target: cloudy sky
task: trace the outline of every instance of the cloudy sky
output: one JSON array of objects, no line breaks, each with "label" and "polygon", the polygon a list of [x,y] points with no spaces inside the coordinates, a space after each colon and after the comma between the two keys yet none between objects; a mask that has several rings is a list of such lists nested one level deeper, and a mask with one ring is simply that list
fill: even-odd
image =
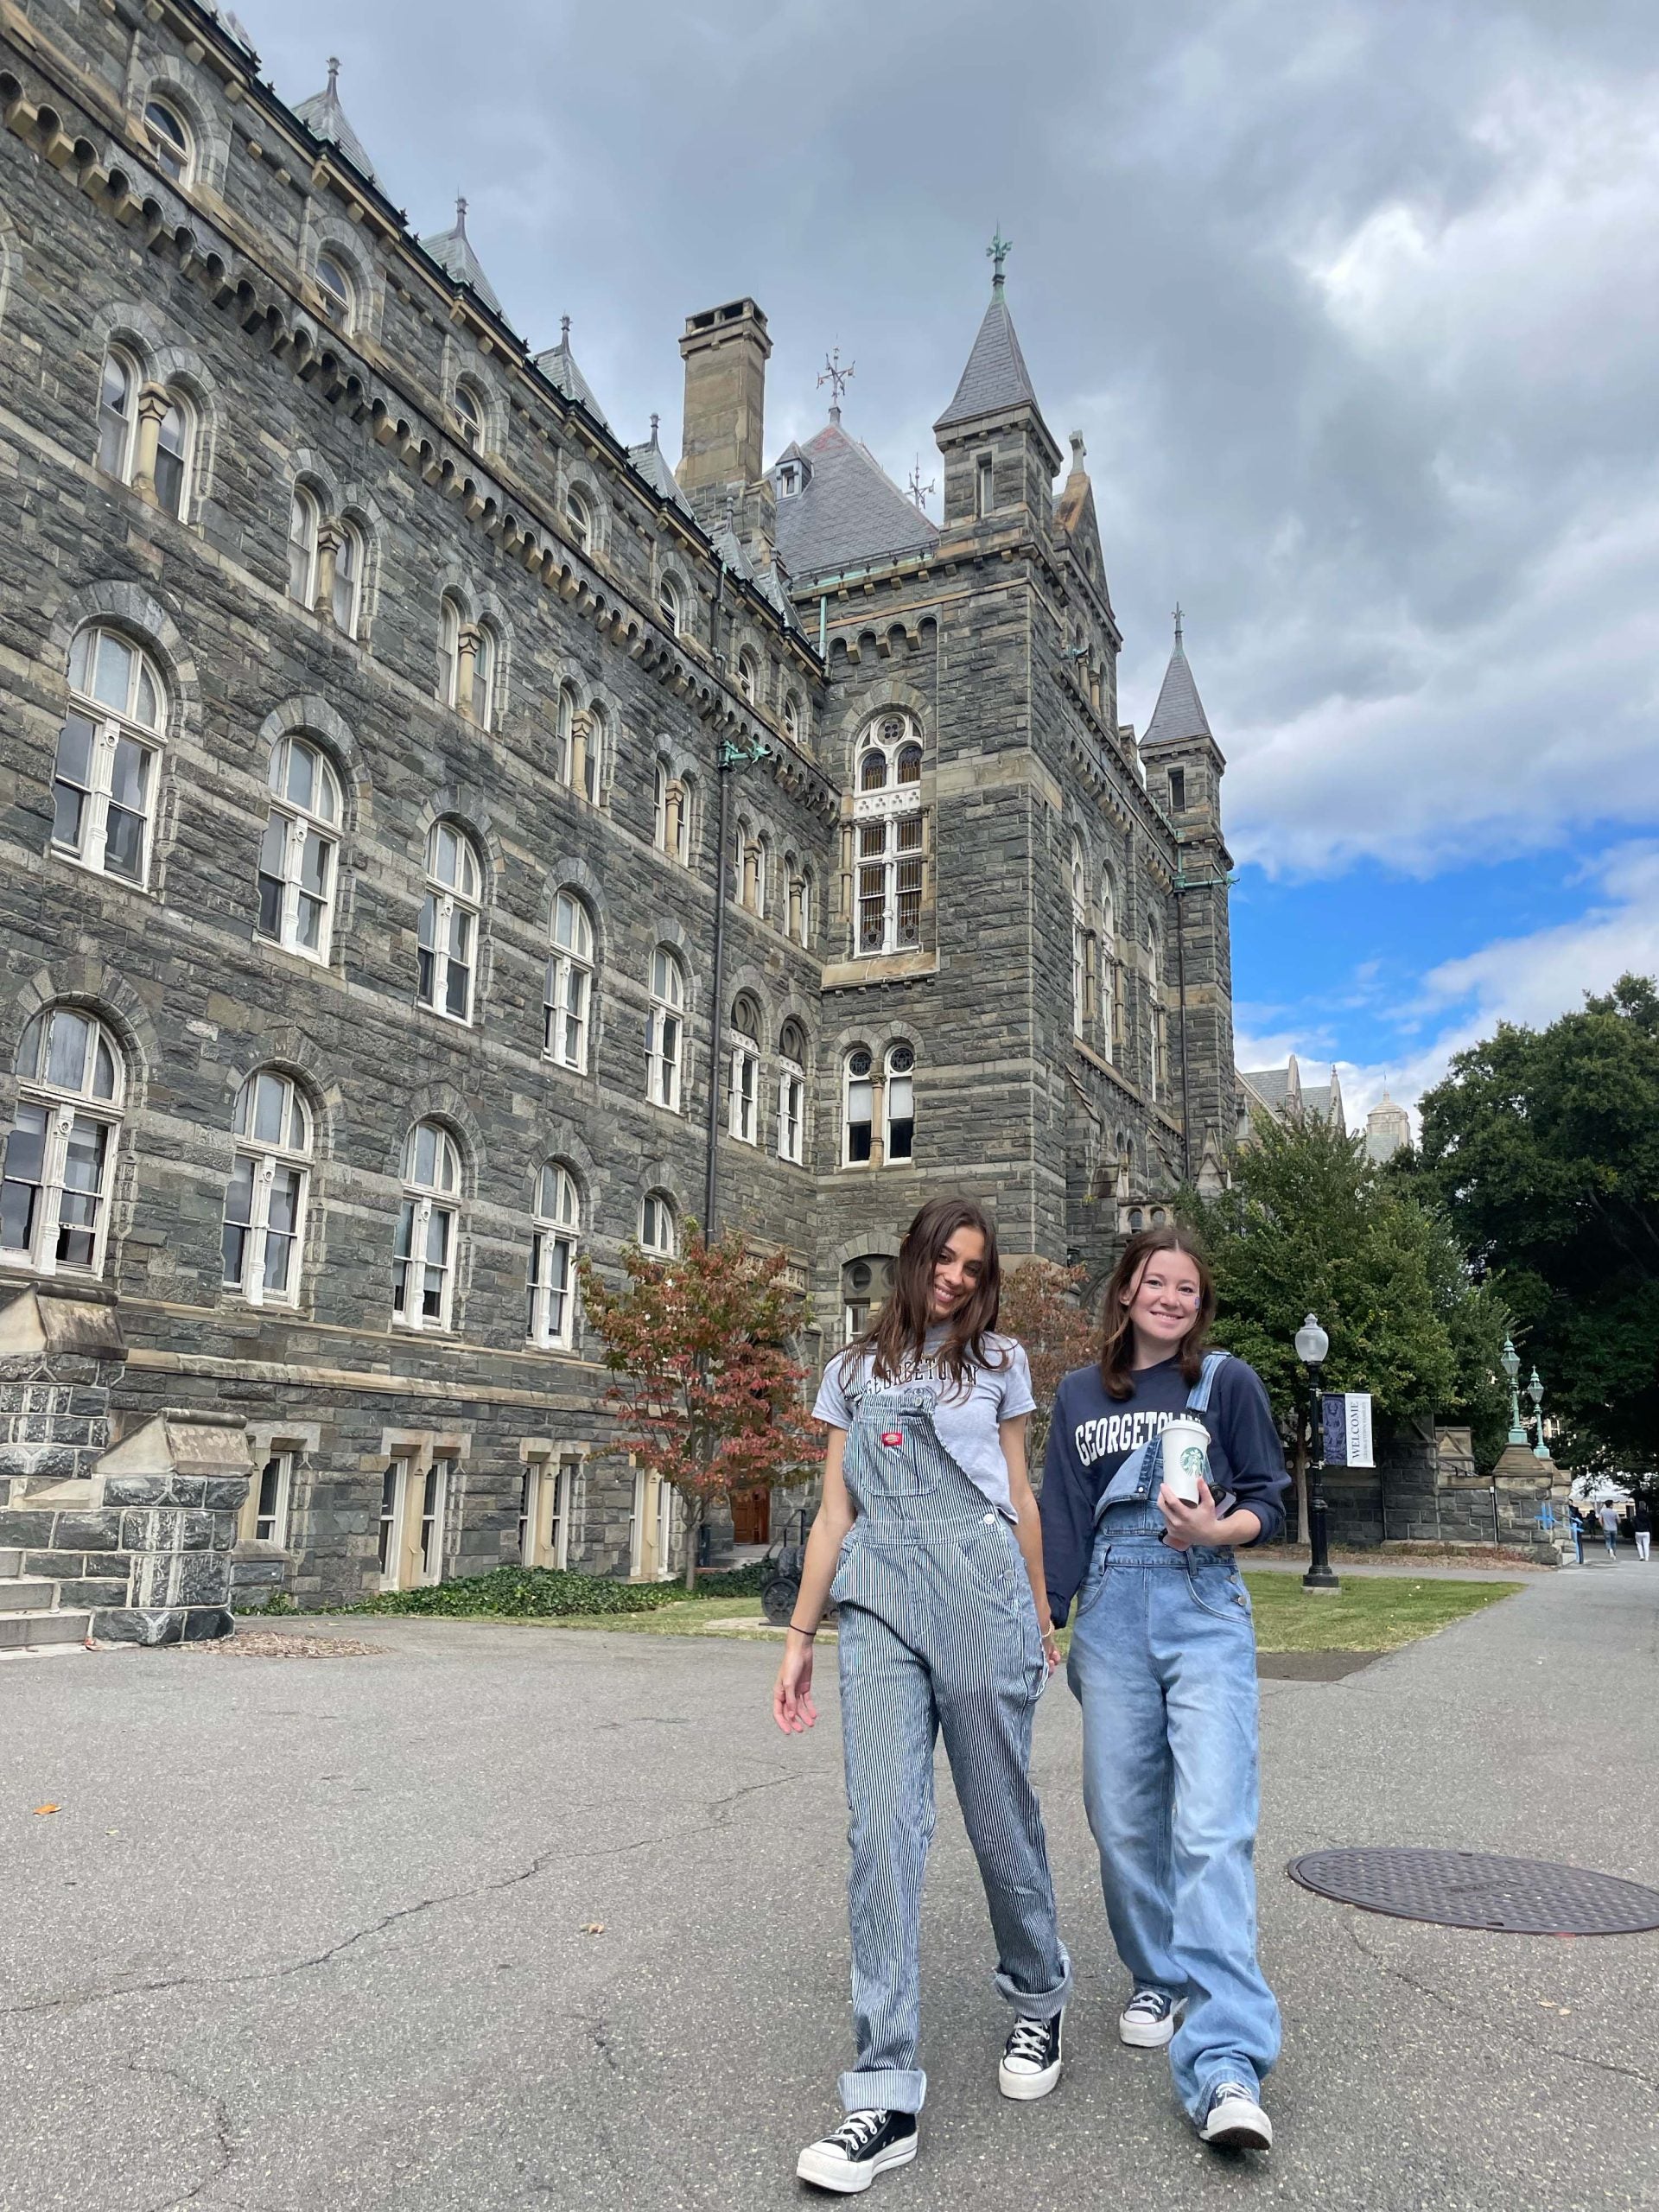
[{"label": "cloudy sky", "polygon": [[603,10],[559,0],[238,0],[267,74],[290,102],[317,90],[338,52],[343,100],[391,194],[423,232],[445,228],[465,191],[470,233],[513,324],[538,346],[571,315],[575,353],[616,429],[640,438],[654,410],[677,455],[683,315],[747,291],[770,316],[769,451],[823,420],[816,375],[832,344],[857,365],[844,416],[902,483],[949,398],[983,307],[993,225],[1013,238],[1008,296],[1051,428],[1085,435],[1124,646],[1122,714],[1145,726],[1181,600],[1190,658],[1226,755],[1241,1058],[1341,1062],[1351,1115],[1389,1085],[1408,1100],[1498,1017],[1543,1021],[1629,968],[1659,970],[1659,65],[1649,0],[1035,0],[1019,10],[982,0],[614,0]]}]

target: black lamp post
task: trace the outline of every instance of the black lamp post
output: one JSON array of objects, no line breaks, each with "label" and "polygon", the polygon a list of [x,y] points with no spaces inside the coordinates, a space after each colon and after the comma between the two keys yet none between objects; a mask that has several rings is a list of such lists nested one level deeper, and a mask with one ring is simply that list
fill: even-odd
[{"label": "black lamp post", "polygon": [[1319,1386],[1319,1370],[1329,1351],[1329,1338],[1311,1313],[1294,1336],[1294,1351],[1309,1375],[1312,1433],[1307,1471],[1310,1565],[1301,1585],[1308,1592],[1338,1593],[1341,1583],[1329,1563],[1327,1516],[1322,1484],[1324,1460],[1322,1397]]}]

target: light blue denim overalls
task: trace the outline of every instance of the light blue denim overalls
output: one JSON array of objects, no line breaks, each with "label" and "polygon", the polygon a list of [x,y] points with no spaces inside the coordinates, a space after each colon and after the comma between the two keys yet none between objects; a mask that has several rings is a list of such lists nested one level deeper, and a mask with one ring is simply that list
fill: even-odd
[{"label": "light blue denim overalls", "polygon": [[840,1608],[838,1652],[851,1854],[849,1888],[856,2063],[837,2084],[843,2107],[920,2111],[926,2075],[917,2065],[919,2030],[918,1938],[923,1875],[935,1822],[933,1751],[942,1732],[963,1821],[981,1871],[999,1951],[995,1986],[1020,2015],[1049,2018],[1067,2001],[1071,1969],[1058,1935],[1040,1809],[1028,1776],[1033,1716],[1046,1674],[1031,1585],[1012,1529],[939,1442],[931,1414],[938,1386],[916,1382],[870,1387],[855,1399],[842,1468],[858,1516],[842,1547],[830,1595]]},{"label": "light blue denim overalls", "polygon": [[[1230,1549],[1167,1548],[1156,1496],[1161,1483],[1161,1439],[1155,1436],[1117,1471],[1097,1507],[1094,1550],[1077,1603],[1067,1678],[1083,1708],[1085,1807],[1100,1854],[1103,1893],[1116,1948],[1135,1982],[1186,2005],[1169,2050],[1176,2091],[1191,2116],[1201,2121],[1213,2088],[1224,2080],[1259,2086],[1280,2051],[1279,2010],[1257,1963],[1254,1847],[1259,1802],[1255,1652],[1249,1601]],[[1224,1352],[1208,1353],[1185,1410],[1203,1417]]]}]

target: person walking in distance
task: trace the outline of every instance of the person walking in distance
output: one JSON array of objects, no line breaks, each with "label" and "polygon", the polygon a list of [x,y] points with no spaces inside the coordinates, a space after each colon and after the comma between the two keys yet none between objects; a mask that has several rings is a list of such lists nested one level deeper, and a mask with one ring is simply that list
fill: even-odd
[{"label": "person walking in distance", "polygon": [[1652,1523],[1651,1510],[1644,1494],[1637,1494],[1633,1505],[1633,1533],[1638,1560],[1643,1562],[1649,1560]]},{"label": "person walking in distance", "polygon": [[[1084,1794],[1112,1937],[1134,1986],[1118,2020],[1121,2040],[1135,2048],[1167,2048],[1177,2094],[1204,2142],[1265,2152],[1274,2140],[1260,2089],[1280,2050],[1280,2012],[1256,1959],[1254,1847],[1258,1802],[1256,1667],[1249,1599],[1236,1567],[1234,1548],[1281,1533],[1287,1477],[1265,1389],[1253,1370],[1235,1357],[1205,1349],[1216,1307],[1210,1270],[1179,1229],[1165,1225],[1130,1237],[1106,1286],[1099,1363],[1064,1377],[1052,1414],[1040,1510],[1049,1602],[1057,1622],[1077,1602],[1067,1675],[1083,1710]],[[1165,1480],[1163,1430],[1179,1419],[1173,1455],[1187,1499]]]},{"label": "person walking in distance", "polygon": [[1577,1505],[1569,1501],[1568,1510],[1571,1534],[1576,1554],[1576,1564],[1581,1567],[1584,1561],[1585,1519]]},{"label": "person walking in distance", "polygon": [[1599,1510],[1599,1518],[1608,1554],[1617,1562],[1621,1517],[1618,1508],[1610,1502],[1605,1502]]},{"label": "person walking in distance", "polygon": [[1034,1408],[1026,1355],[1014,1340],[996,1335],[1001,1273],[993,1224],[971,1200],[942,1197],[920,1209],[901,1243],[893,1294],[866,1332],[827,1364],[814,1414],[830,1427],[822,1492],[772,1696],[777,1725],[790,1734],[814,1726],[813,1640],[826,1602],[839,1605],[838,1655],[849,1830],[855,2063],[839,2080],[843,2123],[800,2153],[798,2177],[832,2192],[854,2193],[915,2156],[927,2077],[918,2064],[920,1889],[934,1823],[933,1757],[940,1733],[989,1907],[999,1956],[995,1984],[1015,2014],[997,2069],[1001,2094],[1022,2101],[1046,2096],[1059,2079],[1071,1965],[1058,1932],[1041,1814],[1028,1775],[1033,1707],[1058,1656],[1045,1593],[1039,1519],[1025,1462],[1025,1422]]}]

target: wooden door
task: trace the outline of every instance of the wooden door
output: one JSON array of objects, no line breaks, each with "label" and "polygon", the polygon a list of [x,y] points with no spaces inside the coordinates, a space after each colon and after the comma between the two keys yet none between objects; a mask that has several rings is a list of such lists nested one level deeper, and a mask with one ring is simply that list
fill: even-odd
[{"label": "wooden door", "polygon": [[736,1494],[733,1499],[734,1541],[740,1544],[767,1544],[770,1541],[770,1492],[766,1487],[760,1487],[749,1491]]}]

